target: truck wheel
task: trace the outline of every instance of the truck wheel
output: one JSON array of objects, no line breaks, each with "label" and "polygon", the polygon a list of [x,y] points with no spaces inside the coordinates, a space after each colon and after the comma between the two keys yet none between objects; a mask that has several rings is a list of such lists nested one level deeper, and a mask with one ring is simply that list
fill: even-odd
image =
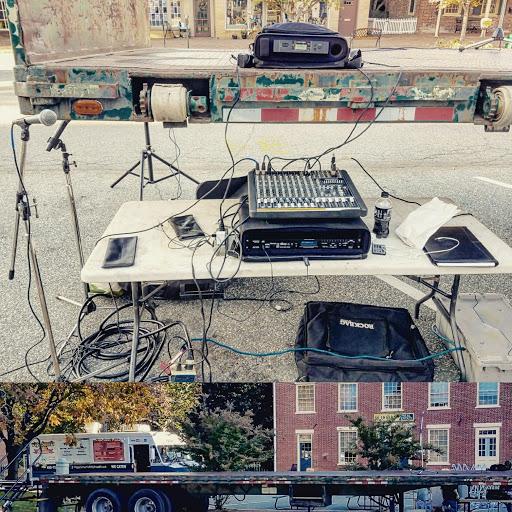
[{"label": "truck wheel", "polygon": [[173,512],[173,508],[170,499],[163,491],[150,489],[142,489],[135,492],[130,498],[128,502],[128,512]]},{"label": "truck wheel", "polygon": [[118,493],[109,489],[103,488],[105,489],[98,489],[92,492],[88,497],[86,503],[86,512],[124,512],[125,508],[125,501],[122,496]]}]

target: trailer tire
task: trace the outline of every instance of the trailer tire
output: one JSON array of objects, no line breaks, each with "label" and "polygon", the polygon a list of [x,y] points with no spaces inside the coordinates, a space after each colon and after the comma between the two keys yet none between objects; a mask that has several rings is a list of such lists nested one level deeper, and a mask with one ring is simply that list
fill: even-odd
[{"label": "trailer tire", "polygon": [[40,512],[57,512],[57,505],[55,501],[55,500],[49,498],[38,502],[37,507],[37,511]]},{"label": "trailer tire", "polygon": [[170,499],[163,491],[150,489],[140,489],[131,496],[128,502],[128,512],[173,512],[173,507]]},{"label": "trailer tire", "polygon": [[125,512],[126,506],[125,500],[122,495],[115,491],[106,488],[102,488],[94,491],[89,495],[86,501],[86,512]]}]

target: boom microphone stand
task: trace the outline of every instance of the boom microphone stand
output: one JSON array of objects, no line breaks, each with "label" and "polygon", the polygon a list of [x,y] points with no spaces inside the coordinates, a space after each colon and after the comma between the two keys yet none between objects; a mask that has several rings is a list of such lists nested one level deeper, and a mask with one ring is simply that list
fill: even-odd
[{"label": "boom microphone stand", "polygon": [[[69,120],[63,120],[55,133],[49,140],[46,149],[49,153],[53,149],[61,149],[62,153],[62,168],[65,175],[67,188],[68,198],[71,213],[71,217],[80,269],[81,270],[85,263],[83,247],[81,239],[75,200],[71,179],[70,169],[72,165],[76,167],[76,161],[70,163],[69,158],[70,154],[68,153],[65,145],[60,137],[69,123]],[[89,293],[89,288],[87,283],[82,282],[85,300],[87,300]],[[70,300],[58,295],[59,300],[69,301]]]},{"label": "boom microphone stand", "polygon": [[[21,138],[22,142],[21,157],[19,168],[19,184],[16,196],[16,216],[15,221],[11,265],[9,275],[9,279],[14,279],[14,270],[20,219],[24,222],[31,266],[35,280],[41,307],[45,329],[48,339],[52,363],[55,374],[56,381],[61,381],[61,375],[58,357],[52,330],[45,296],[40,273],[36,252],[30,227],[30,222],[31,208],[29,204],[26,190],[23,181],[26,156],[27,144],[29,140],[29,127],[31,123],[27,123],[20,124],[22,131]],[[42,124],[46,124],[45,120],[41,120]],[[34,208],[37,216],[37,211],[34,203]]]}]

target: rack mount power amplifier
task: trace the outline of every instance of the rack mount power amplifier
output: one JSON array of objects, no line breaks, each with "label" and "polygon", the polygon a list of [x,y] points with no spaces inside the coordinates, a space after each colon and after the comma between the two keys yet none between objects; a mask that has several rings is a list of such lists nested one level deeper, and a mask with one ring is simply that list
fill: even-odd
[{"label": "rack mount power amplifier", "polygon": [[364,222],[359,218],[332,220],[305,219],[298,221],[284,220],[280,221],[259,219],[249,217],[248,206],[244,205],[241,210],[240,240],[242,259],[246,261],[291,260],[300,260],[306,257],[312,259],[366,259],[371,243],[370,231]]}]

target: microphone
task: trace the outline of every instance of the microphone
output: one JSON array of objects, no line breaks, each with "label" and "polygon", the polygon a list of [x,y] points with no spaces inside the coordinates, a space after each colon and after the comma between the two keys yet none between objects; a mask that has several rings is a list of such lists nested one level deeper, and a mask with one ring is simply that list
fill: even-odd
[{"label": "microphone", "polygon": [[46,149],[46,151],[50,152],[51,150],[56,148],[62,134],[69,122],[69,120],[63,120],[52,137],[49,138],[47,142],[48,142]]},{"label": "microphone", "polygon": [[36,124],[42,124],[46,126],[50,126],[54,124],[57,120],[57,114],[53,111],[49,109],[44,109],[37,115],[28,116],[13,121],[12,124],[17,125],[23,128],[29,125]]}]

